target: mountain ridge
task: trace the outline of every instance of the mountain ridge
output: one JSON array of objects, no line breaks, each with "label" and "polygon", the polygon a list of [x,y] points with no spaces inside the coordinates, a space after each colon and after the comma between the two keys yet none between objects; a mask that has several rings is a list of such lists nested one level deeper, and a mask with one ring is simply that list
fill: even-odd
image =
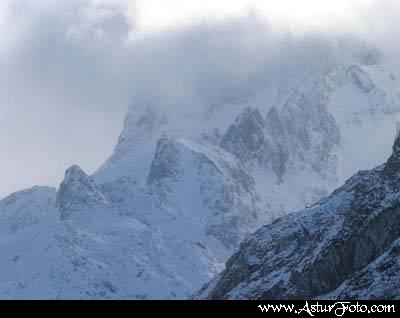
[{"label": "mountain ridge", "polygon": [[397,138],[393,146],[393,153],[385,164],[369,171],[360,171],[352,177],[341,187],[312,207],[278,219],[249,236],[241,245],[240,249],[228,260],[225,271],[203,288],[196,297],[211,299],[308,299],[312,298],[353,299],[400,299],[399,250],[398,246],[400,234],[400,137]]},{"label": "mountain ridge", "polygon": [[[130,109],[114,153],[91,177],[76,165],[69,168],[58,191],[43,188],[39,191],[16,193],[17,203],[9,205],[10,199],[0,200],[0,247],[4,250],[0,264],[0,298],[28,298],[32,295],[45,298],[95,298],[180,299],[188,297],[223,269],[225,262],[248,234],[290,212],[313,204],[337,187],[356,166],[368,166],[384,156],[396,123],[396,114],[400,112],[400,100],[392,72],[384,67],[353,65],[316,77],[291,90],[285,98],[268,100],[268,106],[253,103],[251,99],[205,108],[204,113],[181,112],[171,109],[170,113],[153,105]],[[22,244],[26,240],[33,241],[33,251],[27,251]],[[35,264],[30,271],[22,272],[29,262]],[[377,136],[382,137],[379,143],[374,143]],[[38,255],[51,265],[43,264]],[[352,158],[351,162],[343,164],[346,158]],[[371,140],[371,144],[359,141]]]}]

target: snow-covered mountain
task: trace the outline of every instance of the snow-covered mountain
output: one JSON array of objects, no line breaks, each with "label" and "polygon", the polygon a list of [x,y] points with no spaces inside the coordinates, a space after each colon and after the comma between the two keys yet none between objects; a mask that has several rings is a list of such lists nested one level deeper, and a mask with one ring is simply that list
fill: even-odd
[{"label": "snow-covered mountain", "polygon": [[199,293],[199,297],[215,299],[307,299],[311,298],[354,299],[400,299],[400,146],[400,135],[395,142],[392,155],[386,163],[370,171],[360,171],[329,196],[306,210],[279,218],[250,236],[241,244],[240,250],[231,257],[224,271],[212,281]]},{"label": "snow-covered mountain", "polygon": [[247,234],[283,215],[314,203],[331,191],[357,170],[375,166],[389,154],[400,109],[400,87],[397,83],[399,76],[388,66],[369,66],[353,65],[340,67],[330,72],[305,78],[281,89],[271,85],[248,97],[229,99],[211,107],[192,107],[132,106],[127,115],[122,133],[112,156],[90,177],[76,165],[68,169],[59,189],[37,188],[16,193],[0,201],[0,298],[187,298],[224,268],[224,263]]}]

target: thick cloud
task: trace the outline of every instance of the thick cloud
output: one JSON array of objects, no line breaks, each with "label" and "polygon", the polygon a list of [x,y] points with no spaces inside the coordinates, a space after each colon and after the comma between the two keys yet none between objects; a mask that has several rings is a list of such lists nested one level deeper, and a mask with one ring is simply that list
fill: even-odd
[{"label": "thick cloud", "polygon": [[0,147],[2,154],[0,161],[0,196],[34,184],[58,184],[66,167],[76,162],[90,172],[97,168],[111,152],[121,128],[124,115],[129,104],[139,108],[148,103],[164,107],[177,107],[190,111],[216,103],[227,97],[237,97],[249,95],[271,82],[289,79],[330,69],[337,63],[367,62],[364,47],[379,46],[384,57],[398,48],[389,39],[391,34],[396,34],[396,18],[388,10],[375,17],[375,11],[396,6],[395,2],[385,1],[386,7],[375,2],[374,12],[364,9],[346,27],[309,30],[305,33],[288,31],[284,27],[268,23],[265,17],[254,11],[235,17],[205,20],[180,28],[176,26],[149,34],[141,31],[136,22],[135,11],[132,1],[116,0],[1,0],[0,6]]},{"label": "thick cloud", "polygon": [[0,64],[1,68],[0,79],[0,146],[3,154],[0,160],[0,172],[2,176],[0,187],[0,195],[25,186],[50,183],[56,185],[60,180],[66,167],[74,162],[80,163],[89,170],[93,170],[111,151],[121,125],[124,110],[128,102],[129,91],[126,86],[127,80],[121,77],[118,71],[120,56],[124,51],[124,43],[132,27],[132,22],[125,17],[120,6],[94,1],[77,1],[14,0],[3,2],[2,9],[0,37],[3,41]]}]

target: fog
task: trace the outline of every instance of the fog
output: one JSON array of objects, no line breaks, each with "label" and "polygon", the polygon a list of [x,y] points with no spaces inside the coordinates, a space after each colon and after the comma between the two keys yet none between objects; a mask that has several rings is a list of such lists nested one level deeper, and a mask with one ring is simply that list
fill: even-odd
[{"label": "fog", "polygon": [[[0,150],[0,196],[38,184],[58,186],[67,167],[76,163],[91,174],[111,154],[119,135],[127,107],[139,108],[149,103],[162,107],[179,107],[189,111],[215,103],[226,97],[245,96],[272,82],[293,79],[299,74],[310,74],[324,72],[339,64],[359,62],[372,63],[396,63],[398,30],[397,15],[400,5],[394,1],[338,1],[338,6],[322,10],[324,1],[304,1],[305,7],[293,7],[298,1],[282,1],[282,7],[270,5],[262,8],[253,1],[232,1],[215,7],[207,0],[208,6],[197,8],[196,1],[172,1],[165,7],[166,1],[82,0],[0,0]],[[364,53],[375,52],[373,62]]]}]

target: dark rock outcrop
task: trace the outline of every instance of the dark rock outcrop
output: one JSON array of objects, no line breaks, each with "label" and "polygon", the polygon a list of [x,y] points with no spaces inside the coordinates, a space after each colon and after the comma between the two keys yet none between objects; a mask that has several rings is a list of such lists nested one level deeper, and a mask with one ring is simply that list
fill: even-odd
[{"label": "dark rock outcrop", "polygon": [[235,155],[241,160],[245,162],[256,158],[260,161],[262,161],[265,153],[265,138],[264,134],[265,122],[260,112],[257,108],[248,107],[242,111],[242,112],[236,119],[235,123],[230,126],[221,143],[222,148],[230,152]]},{"label": "dark rock outcrop", "polygon": [[[397,138],[393,147],[393,154],[385,164],[371,171],[362,171],[353,176],[340,188],[314,206],[303,211],[278,219],[273,223],[262,228],[243,242],[239,251],[227,262],[225,271],[200,292],[199,296],[211,299],[286,299],[331,298],[400,298],[400,263],[398,243],[400,236],[400,138]],[[381,283],[386,277],[387,283]]]},{"label": "dark rock outcrop", "polygon": [[160,182],[164,179],[169,178],[176,178],[179,173],[179,166],[180,154],[178,150],[174,141],[166,137],[163,137],[158,141],[155,156],[151,166],[149,174],[147,180],[147,184],[150,185],[155,183]]}]

